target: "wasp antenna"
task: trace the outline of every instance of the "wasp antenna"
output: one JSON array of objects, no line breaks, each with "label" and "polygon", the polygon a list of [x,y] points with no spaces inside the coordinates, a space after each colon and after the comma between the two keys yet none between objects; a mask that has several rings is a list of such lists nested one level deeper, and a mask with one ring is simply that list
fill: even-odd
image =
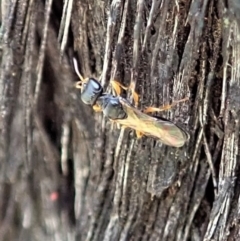
[{"label": "wasp antenna", "polygon": [[82,75],[80,74],[77,61],[76,58],[73,58],[73,63],[76,74],[77,74],[81,81],[84,81],[84,79]]}]

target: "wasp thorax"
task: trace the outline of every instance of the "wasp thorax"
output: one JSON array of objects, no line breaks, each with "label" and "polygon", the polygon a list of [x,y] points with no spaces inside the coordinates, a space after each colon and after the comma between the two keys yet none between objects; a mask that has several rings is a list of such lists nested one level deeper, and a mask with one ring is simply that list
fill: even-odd
[{"label": "wasp thorax", "polygon": [[94,78],[90,78],[84,83],[83,83],[81,91],[81,98],[84,103],[88,105],[94,105],[99,96],[101,96],[103,89],[99,82],[95,79]]},{"label": "wasp thorax", "polygon": [[102,95],[98,100],[98,105],[102,107],[101,108],[105,117],[112,119],[112,120],[123,119],[127,118],[127,115],[123,108],[121,102],[120,104],[119,98],[108,94],[104,95]]}]

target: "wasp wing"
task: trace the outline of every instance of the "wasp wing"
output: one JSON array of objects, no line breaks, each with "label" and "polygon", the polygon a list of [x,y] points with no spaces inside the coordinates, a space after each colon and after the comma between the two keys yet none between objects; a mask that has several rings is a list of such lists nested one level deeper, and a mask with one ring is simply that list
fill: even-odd
[{"label": "wasp wing", "polygon": [[177,126],[173,123],[167,120],[162,120],[151,116],[142,112],[133,106],[125,99],[119,97],[119,99],[125,112],[127,113],[127,118],[122,120],[116,120],[116,122],[122,125],[133,129],[142,133],[147,136],[151,136],[160,139],[164,144],[175,147],[179,147],[183,146],[188,139],[188,134],[183,130]]}]

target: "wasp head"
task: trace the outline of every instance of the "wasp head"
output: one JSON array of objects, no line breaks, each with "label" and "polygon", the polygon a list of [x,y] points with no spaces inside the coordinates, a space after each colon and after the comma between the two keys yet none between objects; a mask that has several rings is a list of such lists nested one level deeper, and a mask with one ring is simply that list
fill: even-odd
[{"label": "wasp head", "polygon": [[84,79],[78,82],[77,81],[76,87],[81,89],[81,98],[84,103],[88,105],[94,105],[99,97],[101,96],[103,92],[103,88],[99,82],[96,79],[92,78],[86,78],[88,79]]},{"label": "wasp head", "polygon": [[96,101],[101,95],[103,91],[103,87],[101,85],[96,79],[92,78],[83,78],[83,77],[80,73],[77,62],[76,58],[73,58],[73,63],[75,71],[78,76],[80,80],[80,81],[77,82],[75,86],[76,88],[81,89],[81,98],[84,103],[88,105],[93,105],[97,102]]}]

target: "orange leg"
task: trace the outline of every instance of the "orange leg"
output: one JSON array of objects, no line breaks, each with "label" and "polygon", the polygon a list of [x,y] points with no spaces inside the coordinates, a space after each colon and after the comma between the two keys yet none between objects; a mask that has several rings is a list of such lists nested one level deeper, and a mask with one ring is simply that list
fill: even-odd
[{"label": "orange leg", "polygon": [[183,102],[189,100],[189,98],[187,97],[185,98],[174,102],[170,105],[166,105],[158,108],[156,107],[148,107],[142,112],[147,113],[158,112],[171,109],[171,108],[181,102]]},{"label": "orange leg", "polygon": [[[120,125],[117,121],[111,120],[110,119],[112,125],[112,129],[113,128],[115,124],[119,130],[121,128],[124,129],[128,128],[128,127],[124,125]],[[144,134],[144,133],[141,132],[137,130],[135,130],[135,131],[137,138],[138,139],[142,138]]]},{"label": "orange leg", "polygon": [[123,89],[127,90],[127,87],[124,86],[117,81],[113,80],[109,81],[111,82],[112,87],[116,93],[116,94],[118,97],[121,93],[121,89]]},{"label": "orange leg", "polygon": [[124,128],[124,126],[122,126],[115,120],[110,119],[111,125],[113,130],[114,125],[115,126],[119,129]]},{"label": "orange leg", "polygon": [[138,106],[139,102],[139,96],[136,92],[134,86],[131,84],[129,88],[131,90],[133,98],[135,105],[136,106]]},{"label": "orange leg", "polygon": [[137,139],[139,139],[143,137],[144,133],[141,132],[136,130],[135,132],[136,132]]},{"label": "orange leg", "polygon": [[117,81],[113,80],[111,80],[111,84],[113,88],[117,95],[118,97],[121,93],[121,89],[127,90],[130,89],[132,93],[134,102],[137,107],[139,101],[139,97],[137,93],[134,91],[132,86],[127,87],[123,85]]}]

